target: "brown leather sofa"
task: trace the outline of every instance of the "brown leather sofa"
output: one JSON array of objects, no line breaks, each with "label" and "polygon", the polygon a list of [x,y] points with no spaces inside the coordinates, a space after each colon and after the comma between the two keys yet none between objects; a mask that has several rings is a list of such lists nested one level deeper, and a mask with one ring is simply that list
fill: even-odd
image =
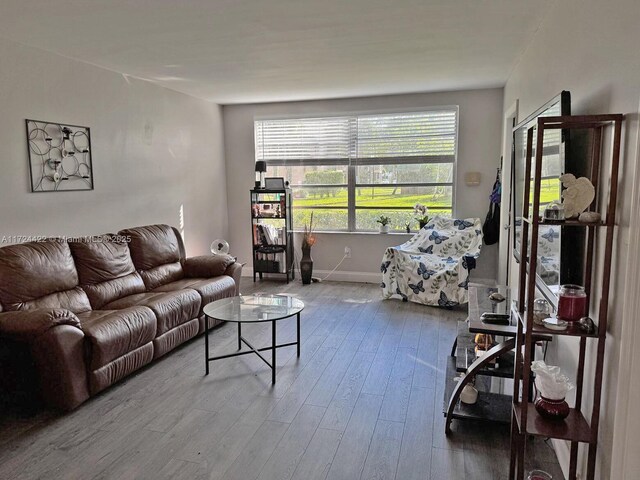
[{"label": "brown leather sofa", "polygon": [[89,239],[64,241],[57,239],[0,247],[0,342],[29,349],[42,400],[49,405],[68,410],[73,409],[92,396],[204,331],[203,307],[209,302],[238,294],[241,266],[230,256],[206,256],[186,258],[181,236],[177,230],[167,225],[153,225],[124,230],[115,235],[103,235]]}]

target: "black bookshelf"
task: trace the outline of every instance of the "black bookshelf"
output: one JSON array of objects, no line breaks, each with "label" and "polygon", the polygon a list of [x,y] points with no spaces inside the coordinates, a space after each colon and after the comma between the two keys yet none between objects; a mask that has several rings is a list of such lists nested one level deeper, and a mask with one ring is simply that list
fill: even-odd
[{"label": "black bookshelf", "polygon": [[[287,282],[295,278],[294,265],[294,250],[292,200],[292,194],[291,189],[251,189],[250,193],[251,207],[251,222],[253,270],[253,278],[255,283],[257,276],[262,280],[264,274],[285,276]],[[277,234],[273,235],[269,233],[268,225],[273,226]]]}]

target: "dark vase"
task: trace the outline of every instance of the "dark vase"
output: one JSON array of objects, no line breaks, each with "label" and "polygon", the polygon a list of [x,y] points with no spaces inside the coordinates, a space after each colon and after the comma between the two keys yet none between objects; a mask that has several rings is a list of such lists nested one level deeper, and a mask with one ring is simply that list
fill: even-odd
[{"label": "dark vase", "polygon": [[420,229],[424,228],[427,224],[429,222],[419,221],[419,227]]},{"label": "dark vase", "polygon": [[313,260],[310,254],[311,250],[311,246],[304,247],[303,245],[302,250],[303,255],[300,261],[300,271],[303,285],[307,285],[311,283],[313,268]]},{"label": "dark vase", "polygon": [[541,396],[535,401],[535,407],[538,413],[542,416],[549,419],[562,420],[566,418],[570,413],[570,409],[567,403],[564,399],[560,400],[551,400]]}]

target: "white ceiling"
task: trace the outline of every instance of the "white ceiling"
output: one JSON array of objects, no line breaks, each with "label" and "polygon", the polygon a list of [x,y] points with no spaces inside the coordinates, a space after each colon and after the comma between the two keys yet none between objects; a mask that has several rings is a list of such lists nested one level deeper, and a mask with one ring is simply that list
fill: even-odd
[{"label": "white ceiling", "polygon": [[0,4],[0,35],[11,40],[155,82],[169,88],[222,104],[315,99],[502,86],[533,35],[552,0],[32,0],[2,0]]}]

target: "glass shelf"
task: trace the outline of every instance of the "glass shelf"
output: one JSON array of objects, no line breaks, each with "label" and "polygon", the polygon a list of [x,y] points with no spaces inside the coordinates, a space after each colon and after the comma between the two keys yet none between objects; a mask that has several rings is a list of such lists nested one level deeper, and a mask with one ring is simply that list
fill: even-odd
[{"label": "glass shelf", "polygon": [[[458,401],[452,414],[452,419],[462,419],[503,423],[509,423],[512,400],[511,395],[495,393],[486,390],[491,388],[478,380],[476,384],[478,391],[478,401],[474,404],[466,404]],[[443,400],[443,412],[446,414],[451,396],[456,385],[457,374],[455,357],[447,357],[447,372]]]},{"label": "glass shelf", "polygon": [[[580,329],[577,322],[570,322],[566,330],[556,330],[547,328],[544,326],[533,323],[532,332],[535,335],[547,335],[570,336],[576,337],[599,338],[598,327],[596,324],[596,332],[592,333],[587,333]],[[512,308],[512,312],[523,325],[523,332],[526,332],[526,320],[516,308]]]},{"label": "glass shelf", "polygon": [[[605,221],[591,222],[582,222],[578,220],[574,219],[560,220],[551,220],[541,219],[538,221],[538,225],[563,226],[590,227],[603,227],[612,226]],[[533,222],[533,218],[527,218],[521,217],[521,219],[530,224]]]}]

